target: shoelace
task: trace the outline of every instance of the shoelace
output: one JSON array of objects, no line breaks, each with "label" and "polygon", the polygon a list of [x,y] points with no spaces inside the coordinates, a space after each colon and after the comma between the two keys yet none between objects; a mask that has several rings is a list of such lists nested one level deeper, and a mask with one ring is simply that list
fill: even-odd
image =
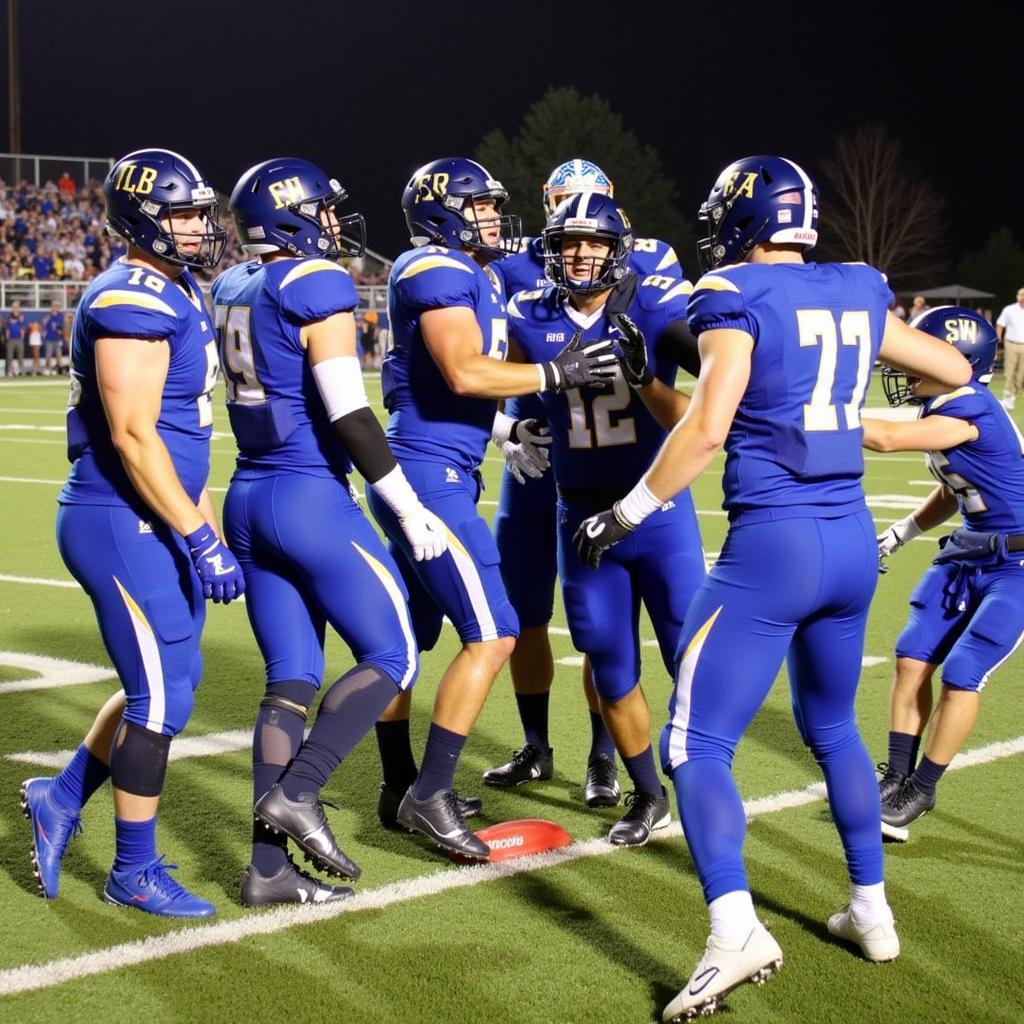
[{"label": "shoelace", "polygon": [[458,803],[458,797],[454,790],[448,789],[444,794],[444,803],[447,814],[465,830],[465,825]]},{"label": "shoelace", "polygon": [[881,762],[876,765],[876,769],[881,775],[883,780],[903,777],[900,772],[896,771],[888,762]]},{"label": "shoelace", "polygon": [[598,785],[612,789],[617,781],[617,771],[614,763],[607,758],[601,757],[591,761],[589,767],[594,782]]},{"label": "shoelace", "polygon": [[169,875],[169,871],[178,870],[179,866],[175,864],[169,864],[165,862],[165,855],[161,855],[142,869],[140,874],[143,884],[150,884],[161,889],[163,895],[173,901],[179,901],[183,899],[192,899],[193,895]]},{"label": "shoelace", "polygon": [[522,749],[513,751],[512,764],[518,767],[530,760],[539,753],[536,748],[529,744]]},{"label": "shoelace", "polygon": [[902,810],[924,793],[913,782],[908,779],[903,784],[892,796],[889,805],[893,811]]}]

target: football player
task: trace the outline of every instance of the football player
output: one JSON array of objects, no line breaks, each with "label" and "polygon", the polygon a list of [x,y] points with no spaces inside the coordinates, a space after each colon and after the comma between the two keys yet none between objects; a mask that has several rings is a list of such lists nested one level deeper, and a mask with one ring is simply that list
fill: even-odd
[{"label": "football player", "polygon": [[[603,716],[633,783],[626,813],[609,831],[612,844],[644,845],[653,830],[669,825],[669,800],[657,772],[650,741],[650,713],[640,681],[639,615],[641,603],[647,607],[667,671],[671,674],[675,649],[686,609],[704,574],[704,558],[692,499],[686,490],[673,498],[634,538],[592,573],[576,558],[571,539],[581,520],[627,494],[662,443],[667,432],[633,389],[649,390],[655,376],[672,396],[678,367],[682,361],[697,375],[696,347],[685,321],[690,284],[655,274],[641,279],[630,267],[634,236],[626,213],[611,196],[586,191],[564,201],[551,218],[542,238],[549,287],[515,294],[509,302],[510,338],[528,360],[543,361],[552,346],[576,335],[587,341],[618,336],[623,349],[633,354],[606,389],[584,388],[543,395],[544,417],[552,431],[553,468],[558,494],[558,568],[569,627],[575,647],[588,657]],[[689,359],[681,354],[689,344]]]},{"label": "football player", "polygon": [[716,1010],[727,993],[745,981],[763,981],[782,965],[782,949],[756,916],[743,863],[745,812],[730,771],[736,746],[787,659],[797,729],[824,771],[831,811],[844,847],[851,884],[851,903],[827,922],[830,933],[857,944],[870,961],[894,960],[900,948],[884,889],[878,796],[873,767],[857,729],[854,708],[868,609],[877,576],[877,549],[861,483],[863,468],[859,414],[875,357],[908,371],[926,374],[948,389],[967,383],[971,368],[956,350],[912,329],[887,311],[893,297],[881,273],[863,264],[806,264],[803,252],[817,241],[817,190],[805,172],[791,160],[755,155],[725,167],[699,213],[709,232],[699,245],[705,271],[688,303],[689,325],[699,341],[702,368],[694,396],[648,472],[612,509],[586,519],[575,536],[582,558],[591,562],[628,537],[701,473],[724,444],[727,454],[723,483],[730,528],[721,554],[687,612],[677,651],[676,685],[662,742],[662,765],[672,778],[685,834],[709,906],[712,936],[689,982],[664,1010],[664,1021],[676,1021]]},{"label": "football player", "polygon": [[[399,697],[379,723],[378,738],[385,773],[379,808],[383,821],[393,815],[400,824],[470,858],[486,858],[489,848],[464,826],[465,809],[452,789],[455,765],[492,682],[513,648],[520,627],[502,584],[494,538],[475,508],[480,489],[479,465],[495,425],[497,400],[544,390],[566,390],[614,374],[617,360],[608,341],[586,348],[568,345],[540,366],[506,364],[506,312],[501,280],[488,264],[518,245],[518,219],[501,213],[508,193],[481,165],[464,158],[435,159],[412,174],[401,199],[414,248],[398,257],[389,276],[389,298],[392,344],[381,369],[384,400],[390,415],[387,436],[400,465],[428,508],[440,517],[448,530],[449,550],[442,557],[418,563],[393,511],[374,491],[367,495],[371,510],[391,540],[406,579],[419,649],[433,648],[445,614],[458,631],[462,646],[440,683],[419,775],[408,743],[408,696]],[[509,441],[533,446],[532,435],[520,434],[518,424],[508,422]]]},{"label": "football player", "polygon": [[112,780],[117,854],[103,891],[106,901],[164,916],[193,918],[213,915],[215,907],[177,884],[156,848],[156,817],[172,737],[186,726],[203,669],[199,643],[205,617],[204,598],[226,603],[243,593],[244,583],[238,562],[223,543],[206,486],[213,419],[212,394],[219,368],[214,334],[192,269],[215,267],[224,249],[225,233],[216,221],[217,193],[187,158],[167,150],[149,149],[130,153],[113,166],[104,183],[108,229],[128,243],[127,254],[96,277],[79,302],[72,329],[72,381],[67,420],[70,476],[58,499],[57,540],[64,563],[92,600],[103,639],[124,691],[108,700],[70,764],[54,779],[29,779],[22,786],[23,807],[33,826],[33,858],[43,895],[57,896],[61,858],[69,839],[79,829],[80,808],[108,776]]},{"label": "football player", "polygon": [[[864,419],[864,446],[876,451],[922,451],[939,484],[911,515],[889,527],[877,540],[882,560],[910,540],[945,521],[959,508],[964,524],[940,541],[940,551],[912,594],[909,620],[897,641],[890,713],[889,758],[880,782],[883,834],[901,841],[908,837],[908,825],[934,807],[937,782],[974,727],[980,704],[980,693],[992,673],[1008,660],[1024,639],[1024,452],[1024,439],[1002,405],[988,390],[998,341],[995,330],[982,316],[963,308],[949,306],[934,308],[914,320],[912,326],[949,344],[967,358],[973,371],[970,383],[954,391],[936,381],[883,370],[883,383],[890,405],[921,404],[920,417],[910,423]],[[942,685],[937,707],[932,711],[932,677],[941,663]],[[923,732],[930,719],[931,725],[924,756],[914,767]]]},{"label": "football player", "polygon": [[[557,556],[556,499],[553,475],[545,474],[515,483],[513,471],[503,473],[499,504],[494,523],[503,579],[520,622],[521,633],[509,662],[525,742],[508,763],[485,772],[484,781],[493,786],[515,786],[552,777],[554,760],[548,742],[548,702],[555,669],[547,628],[552,615]],[[589,660],[584,660],[584,689],[590,710],[591,740],[583,792],[584,802],[590,807],[615,806],[621,799],[615,761],[615,744],[602,719],[598,697],[594,689]],[[549,219],[563,200],[587,190],[613,197],[612,180],[594,162],[576,157],[557,166],[542,187],[545,219]],[[524,243],[521,251],[494,264],[504,280],[507,295],[548,287],[540,236]],[[628,266],[643,280],[655,275],[678,280],[683,274],[673,247],[654,238],[634,238]],[[526,396],[508,401],[504,412],[517,419],[543,419],[542,404],[537,396]]]},{"label": "football player", "polygon": [[[246,575],[248,616],[266,664],[265,694],[259,706],[253,741],[254,830],[252,860],[243,873],[241,897],[247,907],[285,902],[322,903],[351,895],[351,888],[324,886],[290,862],[285,847],[290,836],[316,865],[341,878],[357,878],[361,870],[336,844],[318,796],[330,776],[395,696],[411,687],[419,670],[404,586],[397,568],[347,485],[353,464],[395,515],[416,558],[438,558],[448,546],[442,524],[422,506],[397,465],[366,396],[355,346],[357,293],[348,273],[334,260],[363,252],[364,227],[361,215],[338,213],[348,195],[339,182],[305,159],[283,158],[260,162],[241,175],[229,201],[240,241],[253,260],[228,269],[213,284],[215,320],[227,383],[228,414],[240,453],[224,507],[225,531]],[[326,691],[306,742],[302,741],[308,710],[323,680],[325,623],[329,623],[349,645],[357,664]]]}]

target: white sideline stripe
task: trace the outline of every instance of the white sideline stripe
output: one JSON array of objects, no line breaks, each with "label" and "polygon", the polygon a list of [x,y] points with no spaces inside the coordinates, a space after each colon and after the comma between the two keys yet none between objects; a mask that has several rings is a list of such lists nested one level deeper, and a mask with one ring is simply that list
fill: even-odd
[{"label": "white sideline stripe", "polygon": [[[239,729],[193,736],[177,737],[170,747],[168,760],[172,761],[183,759],[218,755],[249,749],[251,745],[252,731]],[[27,751],[5,755],[5,760],[13,762],[37,765],[58,770],[62,769],[71,759],[75,751],[70,750],[48,752],[36,751]],[[104,678],[108,677],[114,673],[110,669]]]},{"label": "white sideline stripe", "polygon": [[[594,857],[613,854],[629,848],[610,845],[602,836],[542,854],[487,864],[453,869],[368,890],[341,902],[265,911],[213,925],[201,925],[42,964],[31,964],[0,971],[0,997],[49,988],[66,982],[209,947],[235,943],[252,936],[272,934],[296,926],[319,923],[346,914],[385,908],[392,905]],[[743,802],[748,819],[823,800],[826,790],[821,782],[803,788]],[[956,756],[948,770],[970,767],[1024,753],[1024,735],[1011,740],[998,742]],[[656,840],[681,837],[683,828],[677,821],[657,833]]]},{"label": "white sideline stripe", "polygon": [[79,589],[79,584],[75,580],[62,580],[49,578],[27,577],[4,574],[0,574],[0,582],[5,582],[31,585],[35,585]]},{"label": "white sideline stripe", "polygon": [[[38,690],[93,683],[114,677],[116,673],[113,668],[97,665],[11,651],[0,650],[0,665],[9,666],[43,674],[45,678],[27,678],[0,683],[0,694]],[[68,751],[68,760],[73,752]]]}]

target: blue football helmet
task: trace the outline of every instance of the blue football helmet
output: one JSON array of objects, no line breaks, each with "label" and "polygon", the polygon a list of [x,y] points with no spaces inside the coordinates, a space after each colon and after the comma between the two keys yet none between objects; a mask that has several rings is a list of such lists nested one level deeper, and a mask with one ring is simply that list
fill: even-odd
[{"label": "blue football helmet", "polygon": [[[521,219],[517,216],[499,213],[509,195],[500,182],[492,178],[488,171],[477,162],[464,158],[442,158],[423,165],[413,174],[404,190],[401,203],[409,229],[412,245],[434,244],[457,249],[467,248],[496,258],[518,251],[522,235]],[[476,200],[493,200],[498,216],[478,223],[474,214],[467,216]],[[489,244],[480,230],[491,231],[497,228],[499,238]]]},{"label": "blue football helmet", "polygon": [[[226,242],[226,232],[217,221],[218,198],[215,191],[194,164],[179,154],[164,149],[143,149],[131,153],[118,160],[107,175],[103,185],[107,214],[108,230],[147,253],[168,263],[195,268],[212,268],[220,261]],[[202,234],[175,235],[172,223],[163,224],[173,212],[194,209],[204,210],[206,226]],[[195,246],[194,253],[183,251],[182,244]]]},{"label": "blue football helmet", "polygon": [[[635,234],[627,216],[617,202],[609,195],[593,192],[582,192],[563,201],[549,220],[547,227],[543,230],[541,246],[546,275],[554,284],[581,295],[592,294],[615,286],[628,273],[628,263],[633,250]],[[611,247],[608,256],[602,259],[590,257],[590,275],[583,280],[568,273],[563,255],[563,244],[566,236],[586,236],[606,243]]]},{"label": "blue football helmet", "polygon": [[[910,322],[910,326],[950,344],[965,357],[972,367],[972,380],[987,386],[992,378],[998,342],[997,331],[984,317],[966,308],[949,305],[936,307],[919,315]],[[883,367],[882,376],[883,390],[890,405],[920,404],[921,400],[913,394],[911,387],[912,378],[903,372],[890,367]]]},{"label": "blue football helmet", "polygon": [[707,227],[708,234],[698,242],[698,257],[703,271],[708,272],[722,265],[744,262],[757,243],[767,242],[799,244],[809,249],[817,243],[818,197],[817,188],[801,167],[786,158],[760,155],[735,161],[723,170],[698,213],[698,221]]},{"label": "blue football helmet", "polygon": [[550,217],[565,199],[585,191],[597,192],[609,196],[614,196],[614,188],[611,180],[599,166],[592,162],[581,158],[574,158],[561,164],[553,170],[543,186],[544,218]]},{"label": "blue football helmet", "polygon": [[360,213],[338,216],[336,209],[349,195],[336,179],[330,177],[312,162],[297,158],[278,158],[257,163],[240,177],[231,195],[230,204],[238,236],[244,250],[252,256],[284,250],[295,256],[319,256],[328,258],[361,255],[365,248],[365,221]]}]

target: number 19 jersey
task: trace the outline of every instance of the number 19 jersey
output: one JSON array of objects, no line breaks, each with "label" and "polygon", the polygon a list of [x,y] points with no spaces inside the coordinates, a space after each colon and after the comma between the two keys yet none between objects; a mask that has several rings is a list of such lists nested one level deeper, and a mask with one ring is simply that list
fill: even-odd
[{"label": "number 19 jersey", "polygon": [[739,329],[754,337],[750,378],[726,441],[727,459],[723,481],[724,503],[732,521],[742,516],[744,521],[813,516],[842,516],[864,509],[861,407],[881,342],[892,294],[882,274],[864,264],[745,264],[721,268],[702,277],[695,286],[686,313],[693,334],[720,328]]}]

